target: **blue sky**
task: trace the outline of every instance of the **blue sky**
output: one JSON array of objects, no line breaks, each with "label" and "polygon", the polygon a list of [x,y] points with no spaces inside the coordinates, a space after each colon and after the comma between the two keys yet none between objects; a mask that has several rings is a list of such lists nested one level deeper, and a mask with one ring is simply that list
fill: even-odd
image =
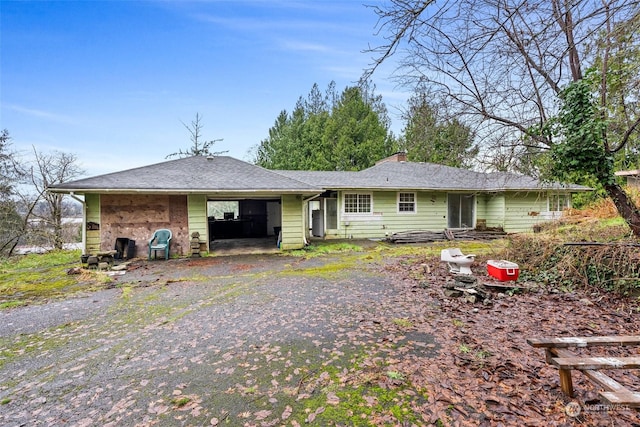
[{"label": "blue sky", "polygon": [[[189,134],[181,122],[189,124],[198,112],[202,116],[204,140],[223,138],[213,149],[217,151],[228,150],[228,155],[248,161],[248,151],[267,136],[279,112],[292,109],[299,96],[306,96],[315,82],[323,91],[333,79],[339,91],[356,82],[371,60],[371,54],[363,52],[368,46],[380,45],[384,41],[376,33],[377,15],[360,1],[285,0],[117,1],[1,1],[0,126],[9,130],[14,149],[28,151],[34,146],[41,151],[57,150],[74,153],[88,176],[160,162],[169,154],[190,147]],[[397,134],[402,125],[397,113],[408,96],[389,79],[390,63],[374,75],[374,83],[390,111],[393,131]],[[369,5],[380,1],[364,0]]]}]

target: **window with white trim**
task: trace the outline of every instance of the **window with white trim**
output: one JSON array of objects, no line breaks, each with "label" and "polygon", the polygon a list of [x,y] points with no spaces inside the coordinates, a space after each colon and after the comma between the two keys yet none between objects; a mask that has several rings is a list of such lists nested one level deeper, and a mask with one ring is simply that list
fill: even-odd
[{"label": "window with white trim", "polygon": [[411,192],[398,192],[398,213],[416,213],[416,197],[415,193]]},{"label": "window with white trim", "polygon": [[344,196],[344,213],[372,213],[372,207],[371,194],[345,193]]},{"label": "window with white trim", "polygon": [[571,194],[556,194],[550,196],[548,200],[549,206],[549,212],[560,212],[566,209],[571,207]]}]

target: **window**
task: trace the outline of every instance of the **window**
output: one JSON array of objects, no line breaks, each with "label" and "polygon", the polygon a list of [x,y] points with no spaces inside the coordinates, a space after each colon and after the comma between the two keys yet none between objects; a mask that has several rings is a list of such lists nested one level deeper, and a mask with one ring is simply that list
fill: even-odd
[{"label": "window", "polygon": [[448,196],[448,228],[474,228],[475,198],[473,194],[460,194],[450,193]]},{"label": "window", "polygon": [[406,193],[400,192],[402,193],[398,193],[398,212],[403,213],[416,213],[415,193]]},{"label": "window", "polygon": [[569,208],[571,204],[571,196],[564,194],[557,194],[549,196],[549,211],[554,212],[560,212],[567,208]]},{"label": "window", "polygon": [[344,195],[344,213],[371,213],[372,211],[371,194],[360,194],[348,193]]},{"label": "window", "polygon": [[337,199],[333,198],[325,199],[326,225],[326,229],[338,229],[338,220],[337,222],[338,214],[338,210]]}]

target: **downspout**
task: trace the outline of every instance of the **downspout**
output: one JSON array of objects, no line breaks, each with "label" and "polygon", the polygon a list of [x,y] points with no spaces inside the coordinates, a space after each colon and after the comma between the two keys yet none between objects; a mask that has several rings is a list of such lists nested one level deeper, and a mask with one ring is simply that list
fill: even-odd
[{"label": "downspout", "polygon": [[80,198],[73,193],[75,192],[70,192],[70,197],[77,201],[81,203],[82,207],[83,220],[81,233],[82,231],[82,253],[85,254],[86,252],[86,228],[87,230],[86,223],[86,204],[85,200]]},{"label": "downspout", "polygon": [[303,219],[304,217],[302,228],[303,226],[303,240],[305,247],[309,244],[307,240],[307,233],[309,228],[308,223],[309,218],[308,217],[308,202],[309,202],[321,196],[322,193],[320,193],[303,200]]}]

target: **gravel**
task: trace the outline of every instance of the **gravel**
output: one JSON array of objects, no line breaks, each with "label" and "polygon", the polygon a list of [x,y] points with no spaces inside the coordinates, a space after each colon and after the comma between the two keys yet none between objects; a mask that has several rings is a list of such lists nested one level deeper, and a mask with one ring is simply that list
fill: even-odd
[{"label": "gravel", "polygon": [[302,409],[300,402],[309,397],[302,386],[328,365],[344,372],[380,332],[380,319],[401,315],[399,304],[394,304],[395,292],[388,279],[364,264],[343,270],[336,266],[344,259],[328,257],[305,260],[274,255],[252,255],[228,257],[135,262],[124,276],[115,276],[116,287],[65,300],[0,311],[0,426],[216,425],[225,421],[232,425],[276,425],[288,417],[295,418]]}]

